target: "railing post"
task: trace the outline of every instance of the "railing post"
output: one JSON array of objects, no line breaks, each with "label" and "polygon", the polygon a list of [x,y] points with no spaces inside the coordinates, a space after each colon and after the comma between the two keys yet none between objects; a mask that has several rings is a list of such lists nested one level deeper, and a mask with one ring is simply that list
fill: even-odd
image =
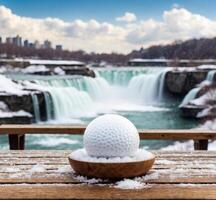
[{"label": "railing post", "polygon": [[18,134],[9,134],[8,137],[10,150],[24,150],[25,148],[25,134],[20,135]]},{"label": "railing post", "polygon": [[202,139],[204,140],[194,140],[194,150],[208,150],[208,140]]}]

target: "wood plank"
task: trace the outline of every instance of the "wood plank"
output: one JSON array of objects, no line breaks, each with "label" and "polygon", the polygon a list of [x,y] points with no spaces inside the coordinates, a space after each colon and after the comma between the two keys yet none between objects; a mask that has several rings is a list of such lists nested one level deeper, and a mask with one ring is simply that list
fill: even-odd
[{"label": "wood plank", "polygon": [[112,187],[93,185],[67,184],[8,184],[0,186],[0,199],[215,199],[216,195],[216,184],[195,184],[191,185],[187,184],[149,184],[144,188],[139,190],[125,190],[119,189]]},{"label": "wood plank", "polygon": [[[0,134],[54,134],[83,134],[85,130],[86,127],[82,125],[75,125],[71,126],[65,125],[1,125],[0,128]],[[143,139],[148,139],[153,140],[151,139],[168,140],[186,140],[190,139],[197,140],[216,139],[216,131],[191,129],[187,130],[139,130],[140,138]]]}]

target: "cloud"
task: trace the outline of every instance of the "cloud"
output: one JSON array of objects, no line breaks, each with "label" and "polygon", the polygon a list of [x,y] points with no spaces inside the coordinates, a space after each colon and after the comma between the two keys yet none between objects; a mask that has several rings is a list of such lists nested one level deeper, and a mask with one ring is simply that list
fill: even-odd
[{"label": "cloud", "polygon": [[136,15],[134,13],[126,12],[125,13],[123,16],[119,17],[116,18],[116,21],[128,22],[128,23],[136,21]]},{"label": "cloud", "polygon": [[[64,48],[75,50],[82,49],[89,52],[93,51],[96,52],[120,52],[127,53],[134,49],[140,48],[141,46],[148,47],[149,45],[170,43],[175,40],[184,40],[192,38],[209,37],[216,37],[216,21],[201,15],[193,13],[183,8],[173,8],[164,12],[162,16],[162,20],[159,21],[152,18],[145,20],[136,20],[135,22],[133,17],[129,17],[126,24],[119,24],[104,22],[100,22],[95,19],[92,19],[85,21],[79,19],[69,22],[56,18],[47,18],[41,19],[26,17],[22,17],[13,13],[10,9],[0,5],[0,35],[4,37],[11,36],[20,35],[24,38],[32,41],[37,40],[42,42],[47,39],[51,40],[55,44],[63,44]],[[126,13],[120,20],[127,18],[128,14]]]}]

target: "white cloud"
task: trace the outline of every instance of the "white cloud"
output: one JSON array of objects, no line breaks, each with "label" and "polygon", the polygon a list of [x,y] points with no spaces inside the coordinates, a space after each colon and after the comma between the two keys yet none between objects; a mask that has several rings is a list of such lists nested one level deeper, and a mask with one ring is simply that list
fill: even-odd
[{"label": "white cloud", "polygon": [[136,15],[134,13],[126,12],[125,13],[123,16],[119,17],[116,18],[116,21],[119,21],[128,22],[128,23],[136,21]]},{"label": "white cloud", "polygon": [[22,17],[15,14],[9,9],[3,6],[0,6],[0,35],[4,37],[9,36],[14,36],[18,34],[32,41],[37,40],[41,42],[46,39],[50,40],[55,44],[63,44],[64,47],[73,50],[83,49],[87,51],[104,52],[122,52],[126,53],[131,51],[132,49],[139,48],[142,46],[146,47],[153,44],[163,44],[171,42],[174,40],[183,40],[191,38],[210,37],[216,37],[216,21],[201,15],[192,13],[184,8],[173,8],[163,13],[162,20],[160,21],[152,19],[144,20],[137,20],[132,23],[120,24],[117,25],[112,23],[104,22],[99,22],[94,19],[87,21],[77,19],[71,22],[67,22],[57,18],[52,18],[38,19],[26,17]]}]

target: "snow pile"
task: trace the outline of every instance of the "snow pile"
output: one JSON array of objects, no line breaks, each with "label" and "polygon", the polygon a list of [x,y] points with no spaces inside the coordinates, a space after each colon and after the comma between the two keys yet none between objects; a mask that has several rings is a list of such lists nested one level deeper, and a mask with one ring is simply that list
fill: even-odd
[{"label": "snow pile", "polygon": [[22,171],[18,168],[14,167],[9,167],[5,169],[4,168],[4,172],[14,173]]},{"label": "snow pile", "polygon": [[59,67],[57,67],[54,69],[54,73],[60,75],[65,75],[65,71],[61,68]]},{"label": "snow pile", "polygon": [[205,130],[211,130],[216,131],[216,119],[214,120],[209,120],[207,121],[199,127],[198,128],[198,129]]},{"label": "snow pile", "polygon": [[117,182],[115,186],[114,186],[115,188],[124,189],[141,189],[147,186],[147,184],[139,182],[135,180],[128,179],[124,179],[124,180]]},{"label": "snow pile", "polygon": [[31,65],[21,71],[24,73],[26,73],[29,74],[27,73],[32,74],[38,72],[48,72],[49,70],[46,66],[42,65]]},{"label": "snow pile", "polygon": [[4,102],[0,101],[0,118],[4,118],[19,117],[31,117],[33,116],[29,113],[23,110],[20,110],[15,112],[11,112],[8,107]]},{"label": "snow pile", "polygon": [[90,184],[98,184],[98,185],[102,184],[107,186],[116,188],[121,189],[141,189],[145,187],[150,187],[146,182],[150,180],[153,180],[158,179],[160,174],[157,172],[155,172],[141,177],[137,177],[129,179],[129,178],[118,181],[113,183],[113,181],[109,182],[111,181],[107,179],[91,178],[87,178],[87,177],[74,174],[73,173],[73,178],[81,183]]},{"label": "snow pile", "polygon": [[32,81],[25,80],[20,82],[23,86],[24,89],[31,90],[35,90],[42,91],[46,92],[47,90],[44,86],[37,84],[36,83]]},{"label": "snow pile", "polygon": [[69,60],[33,60],[29,59],[31,60],[25,60],[27,61],[32,65],[84,65],[85,63],[79,61]]},{"label": "snow pile", "polygon": [[29,94],[29,92],[27,91],[22,90],[24,89],[23,86],[17,83],[16,83],[10,79],[5,77],[4,75],[0,75],[0,92],[3,93],[12,94],[20,96],[27,94]]},{"label": "snow pile", "polygon": [[216,69],[216,65],[201,65],[196,68],[198,69]]},{"label": "snow pile", "polygon": [[43,165],[39,164],[35,165],[29,170],[29,175],[33,175],[35,173],[41,173],[46,171],[45,167]]},{"label": "snow pile", "polygon": [[198,98],[195,99],[189,102],[192,103],[194,105],[205,105],[209,103],[207,102],[214,101],[216,100],[216,90],[214,89],[209,90],[207,93],[206,93]]},{"label": "snow pile", "polygon": [[23,110],[20,110],[16,112],[7,111],[9,112],[1,111],[0,112],[0,118],[4,118],[19,117],[31,117],[33,116],[29,113]]},{"label": "snow pile", "polygon": [[74,173],[74,170],[70,167],[72,166],[67,165],[65,166],[59,167],[56,172],[60,174],[61,176],[61,174],[72,173],[70,172]]},{"label": "snow pile", "polygon": [[118,163],[131,162],[147,160],[153,158],[153,154],[143,149],[138,149],[134,156],[115,157],[105,158],[107,157],[93,157],[88,155],[85,149],[79,149],[70,154],[70,158],[73,159],[81,161],[91,162],[100,163]]},{"label": "snow pile", "polygon": [[4,111],[6,111],[4,112],[9,111],[9,109],[7,105],[2,101],[0,101],[0,112]]}]

